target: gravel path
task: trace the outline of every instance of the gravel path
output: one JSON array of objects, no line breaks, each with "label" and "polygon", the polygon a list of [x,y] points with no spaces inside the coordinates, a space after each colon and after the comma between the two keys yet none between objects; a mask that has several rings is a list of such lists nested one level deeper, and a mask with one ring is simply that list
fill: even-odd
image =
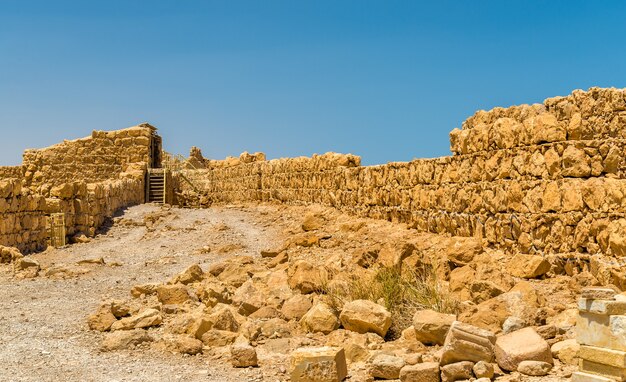
[{"label": "gravel path", "polygon": [[[207,264],[225,257],[239,255],[257,255],[261,248],[270,246],[278,234],[272,228],[260,223],[263,209],[219,208],[196,210],[164,209],[151,205],[141,205],[127,209],[122,216],[124,220],[86,244],[79,244],[34,255],[44,269],[59,266],[86,273],[63,279],[41,276],[34,279],[15,280],[8,266],[0,267],[0,381],[198,381],[244,381],[265,380],[260,369],[234,369],[224,362],[211,361],[202,355],[190,357],[150,350],[102,353],[98,350],[102,334],[89,331],[86,325],[86,317],[106,298],[128,299],[131,285],[165,280],[194,263],[200,263],[205,270]],[[138,224],[147,216],[153,218],[161,215],[161,219],[152,229]],[[75,265],[79,260],[100,258],[104,258],[106,265]],[[209,254],[199,254],[199,248],[210,246],[212,250]],[[112,266],[116,261],[122,266]],[[229,252],[228,246],[235,249]]]}]

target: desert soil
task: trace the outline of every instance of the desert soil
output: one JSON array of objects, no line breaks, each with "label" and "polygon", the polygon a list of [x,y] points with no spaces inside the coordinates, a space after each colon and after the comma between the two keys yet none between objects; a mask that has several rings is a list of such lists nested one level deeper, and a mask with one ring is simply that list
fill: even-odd
[{"label": "desert soil", "polygon": [[[194,263],[206,264],[236,255],[258,255],[261,248],[268,247],[279,234],[268,223],[261,223],[263,207],[251,209],[227,207],[197,210],[170,209],[163,217],[154,231],[134,222],[142,222],[144,217],[162,213],[161,208],[151,205],[141,205],[127,209],[122,216],[128,224],[116,224],[87,244],[77,244],[33,255],[40,263],[43,269],[53,267],[70,270],[64,277],[38,277],[33,279],[15,280],[8,265],[0,267],[0,381],[108,381],[234,381],[277,380],[272,376],[263,376],[261,369],[232,369],[226,360],[220,363],[202,356],[187,356],[147,349],[110,352],[99,352],[102,333],[87,330],[86,317],[95,310],[102,301],[109,298],[128,299],[131,285],[163,281]],[[105,265],[76,265],[79,260],[104,258]],[[200,254],[199,248],[211,246],[211,253]]]}]

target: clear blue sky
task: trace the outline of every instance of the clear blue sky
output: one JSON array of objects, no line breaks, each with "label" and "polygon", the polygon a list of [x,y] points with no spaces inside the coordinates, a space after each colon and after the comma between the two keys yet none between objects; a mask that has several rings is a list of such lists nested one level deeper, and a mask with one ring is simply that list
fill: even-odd
[{"label": "clear blue sky", "polygon": [[448,132],[478,109],[538,102],[550,96],[568,94],[572,89],[596,86],[626,87],[626,1],[373,1],[357,0],[160,1],[106,0],[96,1],[0,0],[0,165],[20,164],[22,150],[89,135],[92,129],[113,130],[146,121],[158,127],[168,151],[186,154],[192,145],[201,147],[206,157],[221,158],[245,151],[265,151],[270,158],[337,151],[361,155],[365,164],[449,155]]}]

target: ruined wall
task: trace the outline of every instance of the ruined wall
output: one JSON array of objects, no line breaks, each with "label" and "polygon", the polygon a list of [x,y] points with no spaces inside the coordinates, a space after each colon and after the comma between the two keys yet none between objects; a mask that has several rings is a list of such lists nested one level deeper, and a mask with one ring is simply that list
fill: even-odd
[{"label": "ruined wall", "polygon": [[[450,134],[453,156],[363,167],[350,156],[330,155],[235,164],[229,167],[215,166],[202,170],[186,170],[182,172],[211,202],[278,201],[286,203],[323,203],[354,214],[407,223],[420,230],[443,234],[483,237],[490,246],[530,253],[555,253],[582,252],[626,255],[626,246],[621,237],[626,235],[625,204],[626,189],[624,156],[626,152],[626,99],[624,90],[608,89],[592,89],[587,92],[577,91],[569,96],[549,99],[538,105],[527,105],[478,112]],[[182,193],[192,193],[188,182],[180,182]]]},{"label": "ruined wall", "polygon": [[142,203],[144,199],[145,170],[155,150],[152,146],[155,139],[160,147],[160,138],[155,135],[155,128],[146,123],[126,129],[108,132],[94,131],[91,137],[61,143],[47,148],[25,151],[23,165],[14,167],[0,167],[0,245],[17,247],[25,253],[44,249],[48,241],[47,218],[51,213],[64,213],[67,237],[82,233],[92,237],[98,228],[119,209],[130,205]]},{"label": "ruined wall", "polygon": [[77,181],[92,183],[116,179],[131,163],[149,163],[151,151],[151,137],[156,130],[148,124],[143,124],[126,129],[108,132],[102,131],[94,131],[90,137],[63,142],[47,148],[26,150],[23,157],[23,166],[25,170],[24,181],[29,188],[43,195],[48,195],[53,187]]}]

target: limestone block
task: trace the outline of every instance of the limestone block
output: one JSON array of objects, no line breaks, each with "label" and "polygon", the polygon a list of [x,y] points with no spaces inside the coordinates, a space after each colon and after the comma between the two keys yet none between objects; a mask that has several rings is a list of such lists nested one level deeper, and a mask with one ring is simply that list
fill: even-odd
[{"label": "limestone block", "polygon": [[578,301],[578,307],[579,311],[586,312],[603,315],[622,315],[626,314],[626,301],[620,301],[598,300],[592,299],[580,298]]},{"label": "limestone block", "polygon": [[415,331],[416,339],[421,342],[427,344],[436,344],[443,345],[451,325],[453,324],[456,319],[455,315],[441,313],[430,310],[422,310],[416,312],[413,318],[413,324]]},{"label": "limestone block", "polygon": [[626,351],[626,316],[620,315],[608,316],[599,314],[584,312],[580,312],[577,321],[576,329],[578,342],[582,345],[586,345],[599,347],[622,351]]},{"label": "limestone block", "polygon": [[587,360],[582,358],[579,364],[579,371],[584,372],[595,374],[613,379],[619,381],[626,381],[626,368],[617,367],[604,364]]},{"label": "limestone block", "polygon": [[580,372],[574,372],[572,375],[571,381],[574,382],[612,382],[616,381],[614,379],[605,377],[598,375],[588,373]]},{"label": "limestone block", "polygon": [[585,360],[596,363],[600,363],[618,368],[626,368],[626,352],[622,351],[614,350],[591,346],[581,345],[579,352],[579,357]]},{"label": "limestone block", "polygon": [[529,327],[507,334],[500,336],[496,341],[494,349],[497,363],[503,370],[513,371],[517,370],[518,365],[523,361],[537,361],[546,362],[552,365],[552,355],[548,343],[536,333],[534,329]]},{"label": "limestone block", "polygon": [[342,348],[324,347],[318,348],[301,348],[296,350],[291,354],[290,369],[291,382],[339,382],[344,380],[347,376],[347,367],[344,350]]},{"label": "limestone block", "polygon": [[442,350],[441,365],[445,365],[456,362],[465,361],[479,362],[478,361],[492,362],[494,357],[494,351],[493,347],[496,341],[495,335],[491,332],[471,325],[455,321],[451,326],[449,330]]}]

